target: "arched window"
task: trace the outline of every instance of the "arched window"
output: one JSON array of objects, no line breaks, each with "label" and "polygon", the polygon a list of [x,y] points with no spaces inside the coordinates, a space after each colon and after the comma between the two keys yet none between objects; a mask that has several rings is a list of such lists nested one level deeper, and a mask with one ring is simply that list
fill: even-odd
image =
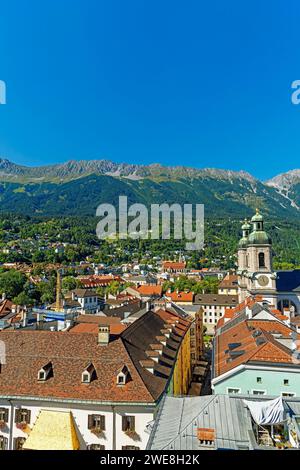
[{"label": "arched window", "polygon": [[265,255],[262,251],[260,254],[259,252],[259,267],[261,268],[265,267]]}]

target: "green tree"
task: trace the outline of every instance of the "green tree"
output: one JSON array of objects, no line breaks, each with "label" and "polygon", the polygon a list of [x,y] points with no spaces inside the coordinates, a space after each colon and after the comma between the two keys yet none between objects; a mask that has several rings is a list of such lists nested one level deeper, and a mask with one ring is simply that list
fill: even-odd
[{"label": "green tree", "polygon": [[112,281],[107,288],[106,291],[109,294],[115,295],[119,292],[121,287],[120,286],[120,282],[118,281]]},{"label": "green tree", "polygon": [[55,299],[55,278],[51,278],[50,281],[46,282],[46,281],[39,283],[38,288],[38,289],[40,293],[40,298],[42,303],[53,303]]},{"label": "green tree", "polygon": [[63,291],[67,292],[68,291],[76,289],[77,285],[77,280],[72,276],[67,276],[63,278],[62,283],[62,287]]},{"label": "green tree", "polygon": [[8,271],[0,274],[0,292],[5,293],[8,298],[11,299],[15,297],[20,293],[21,293],[23,289],[26,282],[26,276],[20,272],[12,269]]},{"label": "green tree", "polygon": [[17,295],[17,296],[13,298],[13,302],[17,305],[26,306],[30,306],[34,305],[34,299],[30,298],[26,293],[27,292],[22,291],[22,292]]}]

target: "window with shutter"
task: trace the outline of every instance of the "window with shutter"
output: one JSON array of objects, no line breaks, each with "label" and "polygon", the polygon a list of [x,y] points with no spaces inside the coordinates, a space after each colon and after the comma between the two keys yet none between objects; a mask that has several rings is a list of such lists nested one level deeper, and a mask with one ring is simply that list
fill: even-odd
[{"label": "window with shutter", "polygon": [[88,445],[87,448],[89,450],[105,450],[105,446],[100,444],[90,444],[92,445]]},{"label": "window with shutter", "polygon": [[89,415],[88,418],[88,429],[92,430],[93,429],[98,429],[102,431],[105,431],[105,416],[103,415]]},{"label": "window with shutter", "polygon": [[20,409],[16,409],[15,412],[15,423],[19,423],[20,421]]},{"label": "window with shutter", "polygon": [[122,446],[122,450],[140,450],[140,448],[135,446]]},{"label": "window with shutter", "polygon": [[124,432],[129,431],[135,431],[135,417],[133,416],[123,416],[122,419],[122,429]]},{"label": "window with shutter", "polygon": [[103,415],[101,415],[100,425],[102,430],[104,431],[105,429],[105,416]]},{"label": "window with shutter", "polygon": [[93,415],[88,415],[88,429],[92,429],[93,427],[94,422]]},{"label": "window with shutter", "polygon": [[0,450],[7,450],[8,444],[8,439],[3,436],[0,436]]},{"label": "window with shutter", "polygon": [[25,438],[19,437],[14,439],[14,450],[22,450],[23,445],[25,441]]},{"label": "window with shutter", "polygon": [[15,411],[15,423],[20,424],[20,423],[24,423],[28,424],[30,423],[31,415],[31,410],[21,408]]},{"label": "window with shutter", "polygon": [[3,423],[7,423],[8,421],[8,409],[6,408],[0,408],[0,423],[3,422]]}]

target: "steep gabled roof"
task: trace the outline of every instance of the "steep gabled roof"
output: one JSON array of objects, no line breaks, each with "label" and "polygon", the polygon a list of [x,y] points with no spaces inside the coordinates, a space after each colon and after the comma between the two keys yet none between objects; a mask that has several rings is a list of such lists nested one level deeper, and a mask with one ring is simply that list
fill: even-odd
[{"label": "steep gabled roof", "polygon": [[[121,338],[111,342],[106,346],[99,345],[97,341],[97,334],[87,333],[58,332],[21,330],[11,331],[0,331],[0,340],[6,344],[6,363],[1,365],[0,382],[0,395],[9,396],[31,396],[45,398],[52,398],[126,402],[153,402],[153,398],[137,370]],[[81,382],[82,373],[91,361],[94,366],[98,377],[87,385]],[[51,360],[54,374],[42,383],[37,380],[38,371]],[[117,386],[117,376],[119,369],[125,365],[130,372],[131,380],[121,387]]]},{"label": "steep gabled roof", "polygon": [[[182,341],[191,324],[190,322],[185,321],[171,313],[159,310],[158,312],[154,312],[150,311],[145,315],[137,320],[124,331],[121,336],[127,350],[144,382],[154,399],[157,399],[163,392],[173,371],[179,349]],[[154,373],[149,372],[143,365],[149,360],[155,358],[157,360],[154,364]],[[162,333],[166,328],[166,324],[170,325],[171,329],[169,338]],[[156,345],[166,344],[161,348]],[[176,326],[171,325],[175,323]]]},{"label": "steep gabled roof", "polygon": [[286,338],[292,340],[292,334],[296,333],[287,326],[275,320],[261,320],[257,321],[255,320],[245,320],[235,325],[221,333],[215,337],[214,377],[217,377],[236,368],[237,366],[251,362],[262,362],[285,364],[293,364],[292,355],[292,351],[280,342],[275,339],[274,334],[279,334]]}]

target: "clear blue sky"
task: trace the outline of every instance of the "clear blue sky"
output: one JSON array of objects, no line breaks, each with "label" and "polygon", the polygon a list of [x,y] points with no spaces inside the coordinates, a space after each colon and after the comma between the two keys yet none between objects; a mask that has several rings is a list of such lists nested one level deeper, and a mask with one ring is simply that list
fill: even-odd
[{"label": "clear blue sky", "polygon": [[107,158],[118,162],[143,163],[159,162],[163,164],[244,169],[263,179],[293,168],[300,168],[300,106],[291,105],[291,82],[300,78],[300,7],[299,0],[250,0],[181,1],[175,0],[11,0],[0,4],[0,79],[7,83],[7,104],[0,107],[0,155],[18,163],[32,165],[61,162],[71,159],[88,159]]}]

